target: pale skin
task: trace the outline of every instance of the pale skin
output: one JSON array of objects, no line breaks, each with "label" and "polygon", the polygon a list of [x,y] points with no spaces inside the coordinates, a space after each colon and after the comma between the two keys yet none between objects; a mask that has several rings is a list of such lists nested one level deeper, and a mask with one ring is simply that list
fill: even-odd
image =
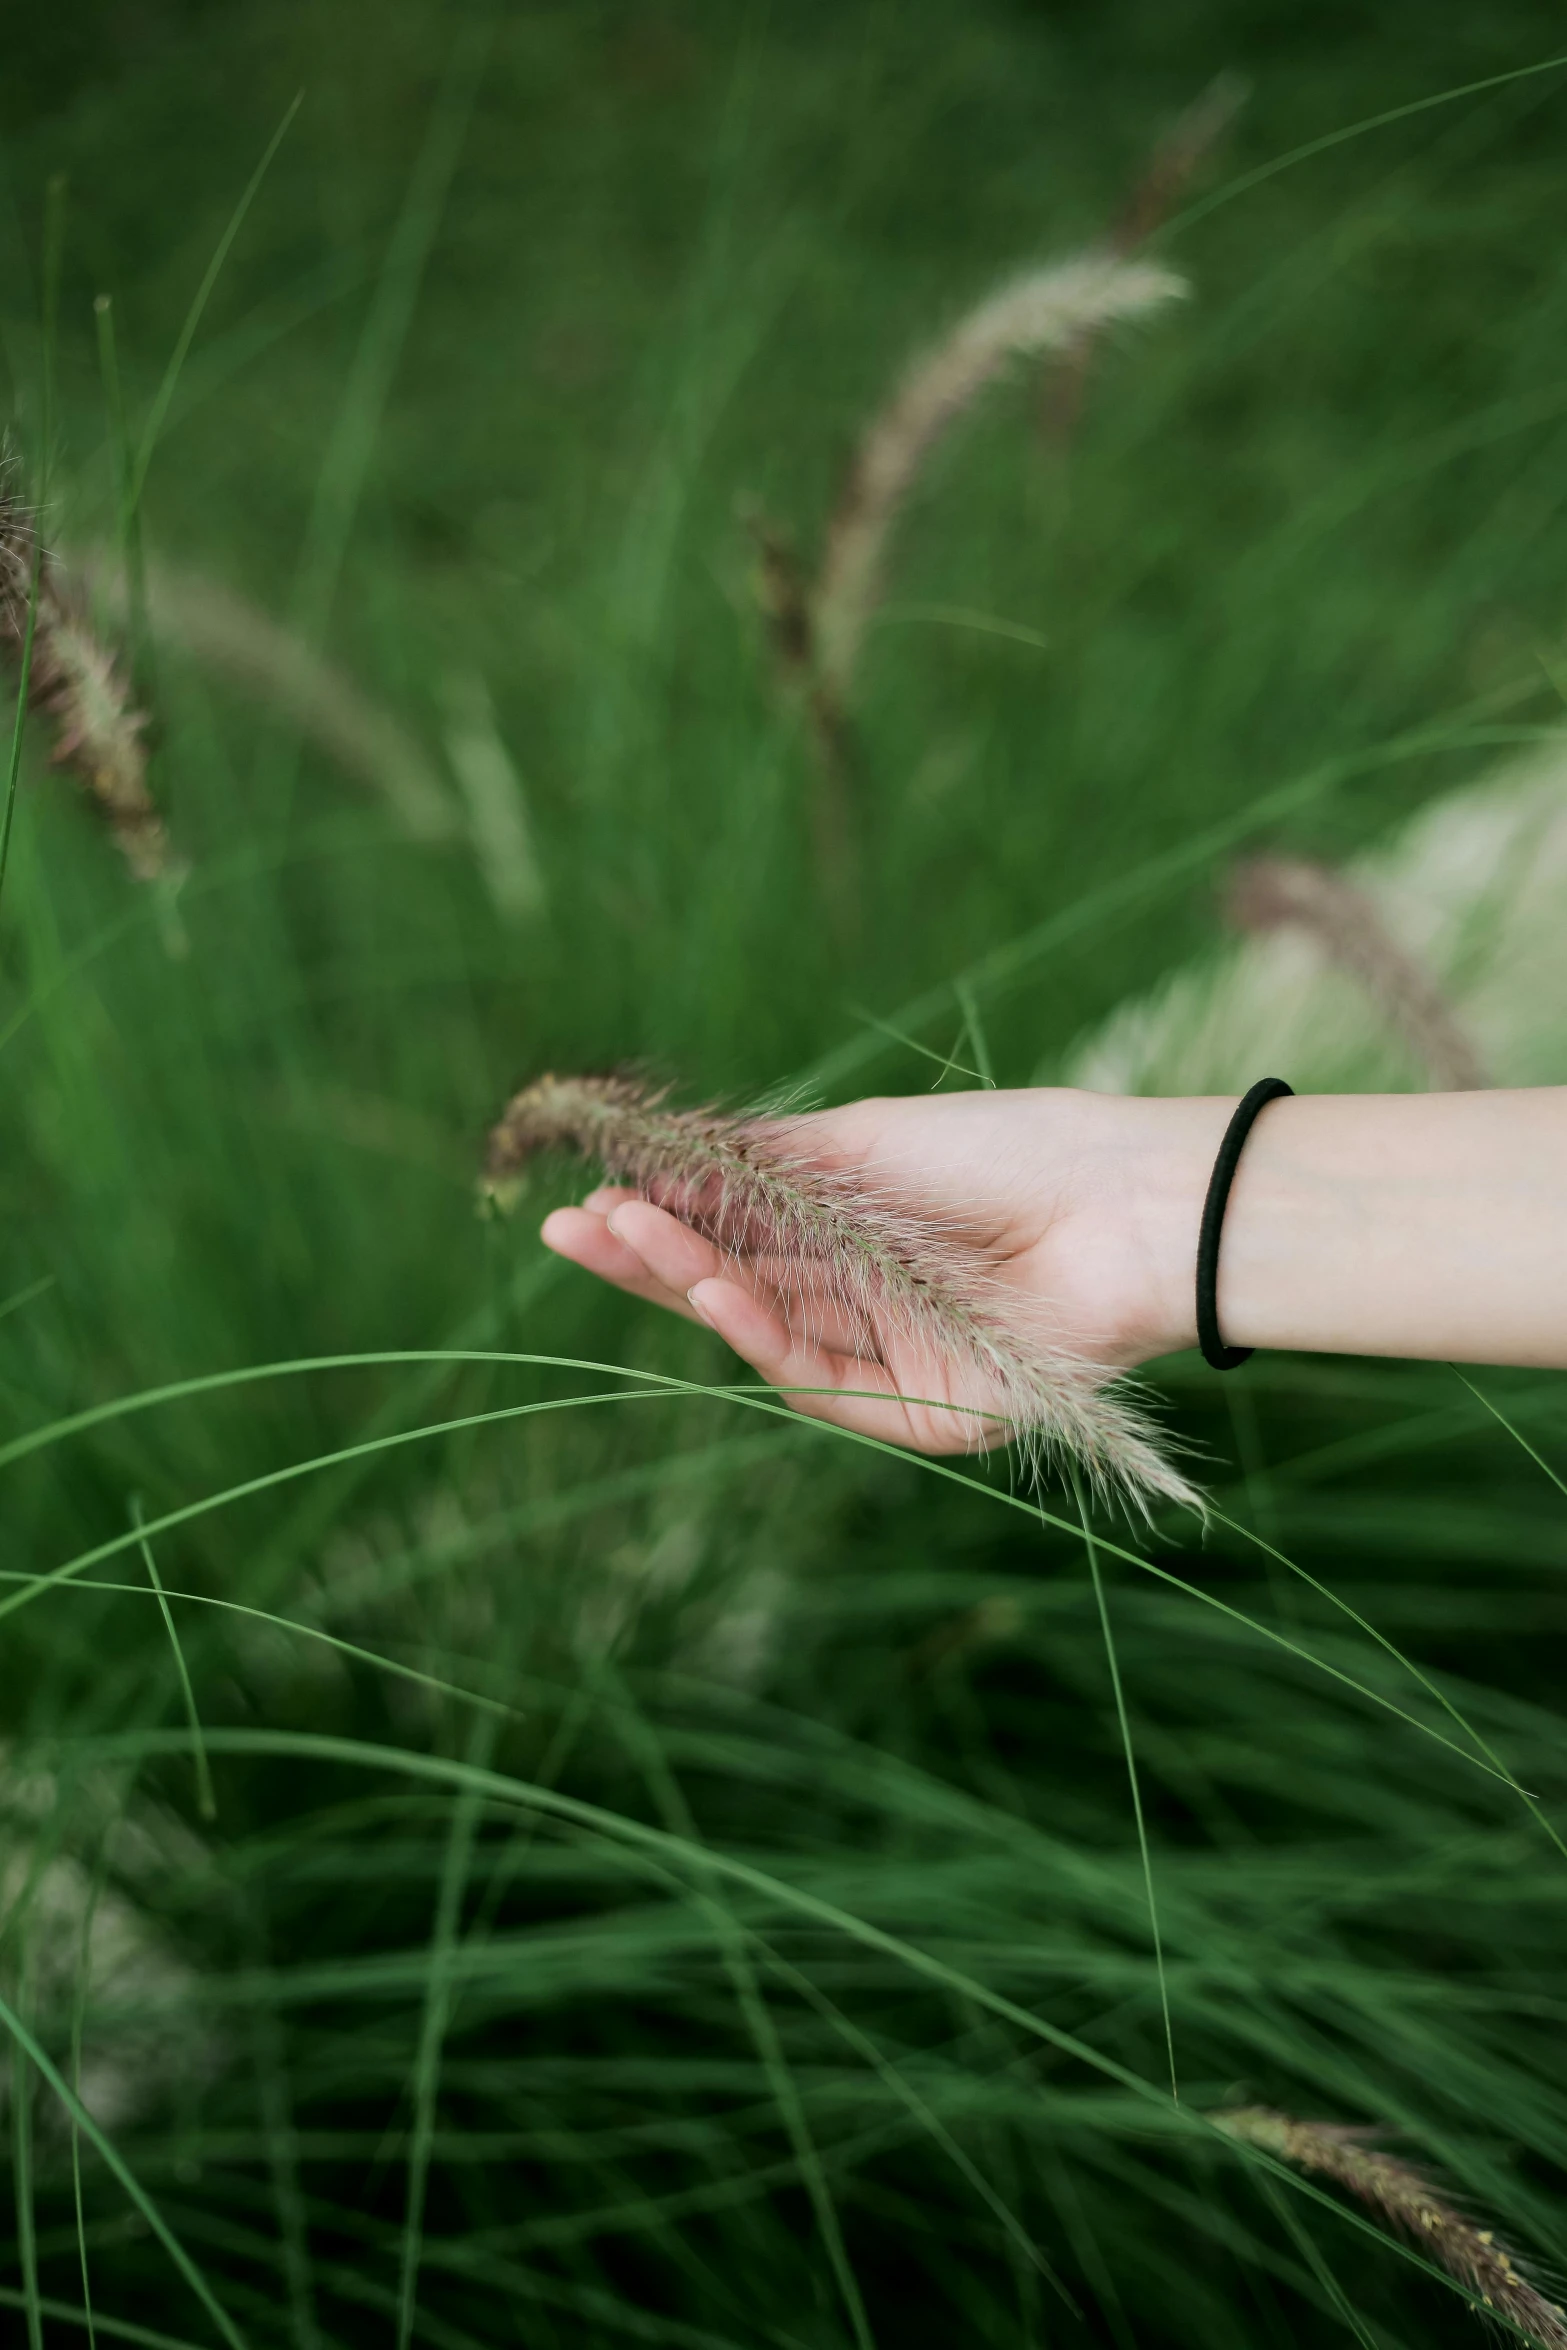
[{"label": "pale skin", "polygon": [[[1449,1094],[1286,1097],[1263,1110],[1241,1157],[1223,1227],[1217,1298],[1221,1332],[1230,1345],[1567,1369],[1567,1087]],[[1204,1194],[1235,1097],[1121,1098],[1060,1088],[870,1100],[789,1121],[801,1154],[863,1171],[884,1195],[940,1216],[948,1241],[1087,1360],[1127,1369],[1195,1344],[1194,1257]],[[869,1348],[816,1309],[807,1268],[736,1265],[662,1207],[609,1186],[545,1220],[547,1246],[629,1293],[709,1326],[801,1411],[898,1445],[933,1453],[970,1451],[985,1438],[985,1398],[945,1364],[913,1356],[892,1337]]]}]

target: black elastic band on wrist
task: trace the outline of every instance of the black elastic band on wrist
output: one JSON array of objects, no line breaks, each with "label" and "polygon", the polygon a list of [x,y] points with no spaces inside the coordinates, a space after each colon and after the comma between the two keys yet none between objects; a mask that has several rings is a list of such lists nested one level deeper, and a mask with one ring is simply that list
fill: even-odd
[{"label": "black elastic band on wrist", "polygon": [[1294,1089],[1282,1079],[1264,1078],[1253,1085],[1238,1104],[1220,1144],[1204,1206],[1198,1242],[1196,1276],[1196,1317],[1199,1342],[1204,1359],[1216,1371],[1230,1371],[1248,1360],[1254,1349],[1227,1347],[1221,1337],[1217,1318],[1216,1291],[1221,1232],[1230,1190],[1245,1142],[1260,1111],[1276,1098],[1293,1095]]}]

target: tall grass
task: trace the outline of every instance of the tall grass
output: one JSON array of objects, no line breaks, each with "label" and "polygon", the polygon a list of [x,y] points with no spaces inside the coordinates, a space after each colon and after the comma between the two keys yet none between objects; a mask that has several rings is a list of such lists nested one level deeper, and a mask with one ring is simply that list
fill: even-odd
[{"label": "tall grass", "polygon": [[[1561,1734],[1563,1389],[1542,1376],[1261,1357],[1233,1383],[1173,1362],[1161,1383],[1218,1503],[1206,1540],[1174,1512],[1143,1541],[990,1468],[915,1462],[792,1420],[694,1329],[655,1321],[472,1212],[472,1176],[495,1105],[538,1070],[652,1061],[713,1096],[1013,1082],[1220,934],[1216,887],[1248,848],[1338,864],[1560,714],[1551,677],[1565,596],[1557,76],[1514,81],[1249,175],[1372,116],[1549,54],[1549,22],[1524,8],[1411,43],[1400,11],[1281,63],[1273,18],[1198,13],[1169,64],[1135,14],[1118,40],[999,7],[872,17],[542,8],[501,18],[482,73],[438,9],[223,10],[57,101],[47,74],[11,143],[4,342],[22,446],[39,447],[42,340],[26,290],[52,173],[75,189],[60,283],[54,541],[113,540],[125,473],[105,439],[92,301],[109,293],[146,552],[158,802],[189,869],[182,959],[30,724],[0,918],[0,1637],[5,1647],[0,1962],[13,2242],[0,2296],[14,2338],[216,2344],[1044,2344],[1476,2340],[1463,2292],[1358,2196],[1217,2126],[1241,2107],[1359,2130],[1549,2287],[1563,2225]],[[856,671],[868,856],[859,928],[835,928],[811,867],[809,750],[780,713],[734,540],[737,497],[812,527],[890,371],[991,275],[1100,232],[1162,121],[1222,65],[1253,82],[1204,212],[1160,248],[1201,290],[1122,366],[1094,372],[1068,451],[1041,445],[1022,383],[941,453]],[[305,645],[290,700],[179,649],[177,582],[203,579]],[[344,680],[451,815],[420,830],[308,721],[322,679]],[[469,769],[475,715],[537,885],[497,890]],[[302,82],[307,96],[237,230],[174,381],[165,368],[254,168]]]}]

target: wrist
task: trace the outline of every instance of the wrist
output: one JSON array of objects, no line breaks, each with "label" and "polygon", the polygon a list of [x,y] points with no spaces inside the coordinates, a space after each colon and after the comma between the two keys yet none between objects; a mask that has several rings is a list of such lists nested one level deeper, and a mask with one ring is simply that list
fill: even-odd
[{"label": "wrist", "polygon": [[1125,1368],[1197,1344],[1195,1301],[1198,1232],[1213,1166],[1238,1097],[1103,1096],[1084,1093],[1072,1097],[1084,1141],[1062,1241],[1061,1279],[1069,1300],[1081,1296],[1085,1303],[1072,1316],[1096,1332],[1096,1351]]}]

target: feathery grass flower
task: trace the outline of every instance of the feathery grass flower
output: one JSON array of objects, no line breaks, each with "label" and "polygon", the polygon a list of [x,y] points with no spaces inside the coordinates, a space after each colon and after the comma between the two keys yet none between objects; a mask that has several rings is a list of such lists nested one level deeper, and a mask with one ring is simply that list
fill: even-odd
[{"label": "feathery grass flower", "polygon": [[836,705],[846,701],[863,636],[881,595],[887,541],[923,467],[939,441],[1015,359],[1073,347],[1084,334],[1164,305],[1188,292],[1185,281],[1162,266],[1103,254],[1086,255],[1032,271],[1001,286],[960,318],[947,334],[917,357],[865,429],[830,521],[810,607],[819,683]]},{"label": "feathery grass flower", "polygon": [[1225,2133],[1300,2169],[1325,2176],[1419,2244],[1425,2253],[1497,2314],[1547,2350],[1567,2350],[1567,2315],[1531,2282],[1493,2232],[1462,2214],[1417,2168],[1368,2144],[1365,2131],[1333,2123],[1300,2120],[1261,2106],[1219,2112],[1210,2117]]},{"label": "feathery grass flower", "polygon": [[952,1367],[959,1386],[991,1398],[988,1409],[969,1408],[979,1443],[1015,1441],[1032,1470],[1057,1449],[1080,1461],[1097,1490],[1147,1507],[1156,1499],[1196,1505],[1193,1487],[1166,1459],[1126,1390],[1022,1321],[1016,1306],[945,1232],[940,1219],[887,1196],[860,1172],[819,1163],[806,1154],[801,1129],[786,1116],[736,1117],[713,1109],[671,1110],[664,1093],[631,1077],[545,1077],[515,1095],[490,1135],[484,1180],[487,1197],[503,1210],[516,1202],[523,1170],[540,1154],[567,1149],[598,1162],[613,1179],[634,1186],[771,1284],[781,1306],[805,1284],[823,1321],[848,1329],[860,1354],[875,1358],[900,1340],[924,1359]]},{"label": "feathery grass flower", "polygon": [[134,876],[150,882],[169,875],[171,861],[168,834],[147,786],[146,716],[133,707],[128,685],[112,652],[97,635],[82,599],[68,587],[54,558],[39,546],[36,521],[8,482],[0,486],[0,637],[19,661],[35,596],[32,652],[28,683],[29,705],[48,723],[53,736],[52,763],[70,769],[96,805]]},{"label": "feathery grass flower", "polygon": [[1488,1081],[1475,1050],[1433,973],[1392,935],[1372,895],[1329,866],[1308,859],[1271,855],[1243,860],[1231,871],[1226,909],[1236,927],[1253,935],[1291,927],[1310,935],[1328,962],[1353,976],[1374,1002],[1388,1027],[1403,1038],[1413,1056],[1426,1069],[1433,1091],[1482,1089]]}]

